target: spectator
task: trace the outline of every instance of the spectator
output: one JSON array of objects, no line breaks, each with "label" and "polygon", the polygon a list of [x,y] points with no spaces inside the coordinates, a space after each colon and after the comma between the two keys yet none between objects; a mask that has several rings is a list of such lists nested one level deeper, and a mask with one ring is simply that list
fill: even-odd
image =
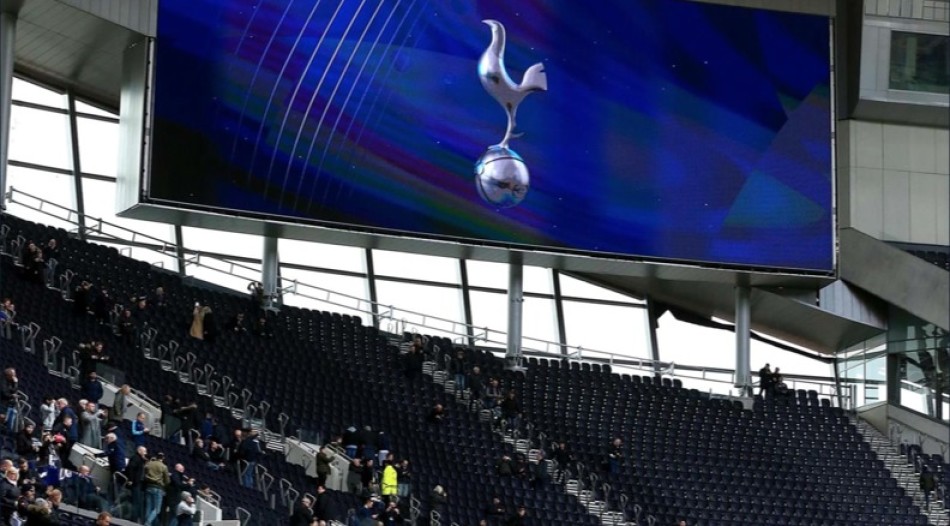
[{"label": "spectator", "polygon": [[414,345],[410,345],[405,356],[403,357],[404,375],[408,381],[413,382],[419,378],[422,372],[422,366],[424,359],[421,351]]},{"label": "spectator", "polygon": [[390,442],[388,434],[384,431],[379,431],[375,440],[375,447],[377,451],[378,459],[378,465],[383,465],[384,461],[390,456]]},{"label": "spectator", "polygon": [[467,385],[470,392],[470,399],[473,405],[477,401],[479,402],[483,399],[485,386],[484,385],[484,379],[481,373],[481,369],[477,366],[473,366],[467,380]]},{"label": "spectator", "polygon": [[520,505],[514,515],[511,516],[506,523],[506,526],[522,526],[526,524],[527,516],[526,508],[524,505]]},{"label": "spectator", "polygon": [[138,321],[133,314],[131,310],[126,308],[122,310],[117,323],[119,334],[124,344],[128,346],[135,346],[139,332],[139,325]]},{"label": "spectator", "polygon": [[170,477],[168,469],[164,462],[164,455],[159,452],[154,456],[145,464],[143,476],[146,500],[145,522],[145,526],[158,526],[157,520],[162,507],[162,501],[165,495],[164,488],[168,486],[170,482]]},{"label": "spectator", "polygon": [[441,514],[448,500],[448,494],[441,485],[436,485],[430,494],[429,499],[430,509],[438,512]]},{"label": "spectator", "polygon": [[491,519],[495,522],[502,520],[507,514],[507,510],[499,497],[496,496],[492,498],[492,502],[486,507],[485,516]]},{"label": "spectator", "polygon": [[317,520],[314,516],[314,511],[312,507],[312,502],[309,497],[303,496],[295,507],[290,519],[290,526],[313,526]]},{"label": "spectator", "polygon": [[614,477],[620,475],[623,456],[622,443],[622,439],[618,437],[613,439],[608,449],[607,460],[607,472],[609,476]]},{"label": "spectator", "polygon": [[80,394],[88,401],[98,404],[104,393],[104,388],[95,371],[90,372],[82,384]]},{"label": "spectator", "polygon": [[384,526],[394,526],[404,524],[405,520],[400,509],[399,503],[395,500],[389,502],[384,510],[379,517],[380,520]]},{"label": "spectator", "polygon": [[149,325],[151,318],[151,310],[146,296],[141,295],[130,299],[135,305],[132,311],[132,316],[137,326],[141,328]]},{"label": "spectator", "polygon": [[77,315],[82,315],[89,314],[92,308],[93,302],[93,296],[92,285],[89,281],[83,280],[74,288],[72,297],[73,301],[73,312]]},{"label": "spectator", "polygon": [[29,487],[31,488],[38,482],[39,478],[38,474],[35,469],[31,467],[30,462],[27,458],[21,457],[18,461],[18,483],[21,487],[21,492],[24,491],[24,487]]},{"label": "spectator", "polygon": [[257,281],[253,281],[248,284],[247,289],[249,293],[249,311],[252,315],[256,315],[263,309],[265,300],[265,293],[263,284]]},{"label": "spectator", "polygon": [[199,461],[203,465],[213,470],[217,470],[218,468],[217,464],[211,462],[210,456],[205,447],[203,439],[199,437],[195,437],[191,453],[191,457]]},{"label": "spectator", "polygon": [[10,524],[11,518],[16,510],[17,504],[21,494],[18,484],[19,471],[11,465],[5,466],[5,477],[0,482],[0,518],[2,518],[3,524]]},{"label": "spectator", "polygon": [[503,398],[502,390],[498,378],[490,378],[487,387],[485,388],[482,400],[485,409],[491,410],[496,408]]},{"label": "spectator", "polygon": [[204,341],[212,345],[215,343],[218,332],[218,327],[216,319],[212,310],[209,306],[202,309],[205,311],[203,319]]},{"label": "spectator", "polygon": [[200,302],[196,301],[193,308],[192,321],[189,332],[189,336],[198,340],[204,340],[205,336],[204,320],[205,316],[210,309],[206,306],[202,306]]},{"label": "spectator", "polygon": [[167,298],[165,293],[164,288],[159,286],[154,290],[152,294],[149,302],[152,307],[158,309],[164,309],[167,305]]},{"label": "spectator", "polygon": [[217,467],[211,469],[220,471],[225,469],[227,465],[227,452],[221,443],[215,438],[211,438],[209,442],[208,454],[209,462],[210,462],[209,467],[213,464]]},{"label": "spectator", "polygon": [[170,523],[179,526],[194,526],[193,518],[197,510],[194,498],[191,493],[187,491],[182,491],[179,496],[180,499],[174,511],[176,522]]},{"label": "spectator", "polygon": [[242,334],[246,334],[248,331],[247,327],[247,323],[245,319],[245,315],[243,312],[239,312],[231,318],[226,327],[229,331]]},{"label": "spectator", "polygon": [[457,395],[464,391],[466,386],[466,382],[467,366],[465,356],[463,349],[457,349],[455,357],[450,362],[450,372],[454,375],[455,391]]},{"label": "spectator", "polygon": [[17,405],[19,398],[19,384],[15,368],[9,367],[4,370],[4,377],[0,385],[0,404],[5,410],[5,420],[8,433],[12,434],[16,428],[17,414]]},{"label": "spectator", "polygon": [[521,409],[520,404],[517,399],[515,389],[510,390],[505,398],[500,405],[501,412],[506,426],[509,431],[515,431],[520,428],[521,414]]},{"label": "spectator", "polygon": [[115,395],[112,408],[112,412],[110,414],[112,420],[118,423],[123,422],[126,409],[132,405],[127,400],[128,395],[131,394],[131,387],[127,384],[123,384],[117,391]]},{"label": "spectator", "polygon": [[514,475],[514,464],[510,456],[504,454],[496,465],[496,473],[500,476],[506,477]]},{"label": "spectator", "polygon": [[40,448],[40,444],[34,436],[35,426],[32,422],[28,422],[24,425],[23,429],[16,433],[15,438],[15,452],[22,458],[26,458],[32,461],[36,460]]},{"label": "spectator", "polygon": [[[28,526],[37,525],[50,525],[59,524],[59,521],[54,519],[52,512],[52,507],[49,501],[41,498],[37,498],[32,503],[27,506],[26,513],[26,523]],[[110,523],[103,523],[107,526]],[[100,526],[97,522],[96,526]]]},{"label": "spectator", "polygon": [[772,376],[771,387],[775,395],[779,395],[784,396],[788,394],[788,389],[787,385],[784,381],[784,378],[780,371],[780,370],[777,366],[774,371]]},{"label": "spectator", "polygon": [[266,316],[262,315],[258,319],[253,328],[253,333],[258,337],[268,339],[273,337],[273,332]]},{"label": "spectator", "polygon": [[316,459],[317,485],[322,487],[326,482],[327,478],[331,475],[332,471],[331,465],[332,459],[332,452],[327,446],[323,446],[318,453]]},{"label": "spectator", "polygon": [[105,451],[95,456],[107,458],[110,473],[114,474],[118,472],[122,472],[126,466],[125,451],[115,433],[107,433],[105,437]]},{"label": "spectator", "polygon": [[356,458],[360,439],[360,435],[355,426],[351,425],[344,432],[342,436],[342,441],[346,455],[351,458]]},{"label": "spectator", "polygon": [[241,442],[240,451],[242,459],[247,463],[245,471],[243,473],[242,482],[245,487],[254,488],[256,479],[255,474],[257,465],[263,453],[259,440],[259,431],[252,429],[248,433],[246,438]]},{"label": "spectator", "polygon": [[132,441],[135,446],[145,446],[145,436],[151,431],[146,425],[147,414],[143,412],[139,412],[136,417],[135,421],[132,422],[131,429]]},{"label": "spectator", "polygon": [[378,482],[373,457],[364,459],[362,469],[360,473],[361,477],[361,484],[364,492],[368,491],[370,492],[374,492],[378,491]]},{"label": "spectator", "polygon": [[556,447],[552,456],[557,464],[557,469],[555,475],[559,483],[565,477],[565,471],[573,469],[575,460],[573,455],[566,443],[562,441]]},{"label": "spectator", "polygon": [[364,500],[363,505],[357,509],[355,516],[359,526],[377,526],[377,519],[379,515],[376,511],[375,506],[375,501],[371,496],[367,496]]},{"label": "spectator", "polygon": [[538,451],[538,457],[536,462],[529,464],[532,484],[536,489],[542,488],[547,485],[550,480],[550,478],[547,464],[545,460],[545,453],[543,449]]},{"label": "spectator", "polygon": [[397,495],[402,498],[410,496],[411,490],[411,485],[412,473],[409,460],[404,458],[399,464],[397,470],[397,478],[398,482],[397,487]]},{"label": "spectator", "polygon": [[759,378],[760,388],[759,395],[764,398],[767,394],[771,397],[772,376],[772,372],[770,368],[770,364],[766,363],[759,371]]},{"label": "spectator", "polygon": [[84,465],[79,467],[78,474],[73,482],[78,502],[80,508],[100,512],[109,507],[106,500],[101,494],[101,489],[95,485],[90,473],[90,468]]},{"label": "spectator", "polygon": [[429,422],[435,424],[440,424],[443,420],[445,416],[444,407],[440,404],[435,404],[429,414],[428,419]]},{"label": "spectator", "polygon": [[115,306],[115,303],[110,294],[110,292],[107,288],[103,287],[96,296],[93,305],[93,313],[99,325],[104,325],[110,322],[109,316]]},{"label": "spectator", "polygon": [[381,480],[381,496],[389,502],[394,502],[398,492],[398,472],[392,462],[387,461],[383,470]]},{"label": "spectator", "polygon": [[107,363],[111,361],[110,357],[105,353],[102,341],[94,341],[87,344],[79,344],[81,377],[88,377],[91,372],[96,372],[98,363]]},{"label": "spectator", "polygon": [[[195,488],[195,480],[186,474],[184,465],[180,463],[176,463],[170,475],[170,484],[168,485],[167,506],[174,516],[180,502],[186,494],[190,497]],[[170,522],[170,526],[174,526],[175,521],[174,519]]]},{"label": "spectator", "polygon": [[47,261],[51,260],[55,260],[59,261],[61,256],[61,252],[58,245],[58,241],[54,238],[50,238],[47,243],[43,249],[43,253],[44,257]]},{"label": "spectator", "polygon": [[59,411],[55,401],[52,397],[46,396],[40,406],[40,412],[44,431],[45,430],[50,430],[52,427],[58,415]]},{"label": "spectator", "polygon": [[930,508],[931,494],[936,489],[936,481],[933,472],[930,471],[927,466],[922,466],[919,479],[919,484],[924,496],[926,509],[929,513]]},{"label": "spectator", "polygon": [[133,454],[128,461],[125,471],[125,475],[127,479],[127,485],[130,490],[132,499],[132,519],[137,522],[142,522],[144,518],[144,472],[147,461],[147,450],[145,446],[138,446]]},{"label": "spectator", "polygon": [[96,402],[86,402],[85,409],[80,415],[81,427],[82,432],[80,440],[80,443],[97,449],[102,447],[101,424],[100,415],[97,410]]},{"label": "spectator", "polygon": [[363,468],[361,458],[355,458],[350,461],[350,466],[347,477],[347,487],[350,493],[356,494],[360,493],[363,488],[362,483],[362,474]]},{"label": "spectator", "polygon": [[113,516],[107,511],[103,511],[97,516],[96,521],[94,526],[109,526],[113,523],[111,521]]}]

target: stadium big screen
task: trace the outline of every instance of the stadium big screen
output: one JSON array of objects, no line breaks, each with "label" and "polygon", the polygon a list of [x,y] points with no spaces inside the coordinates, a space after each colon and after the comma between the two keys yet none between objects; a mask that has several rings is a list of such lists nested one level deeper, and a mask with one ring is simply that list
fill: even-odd
[{"label": "stadium big screen", "polygon": [[[592,3],[566,0],[164,0],[160,5],[155,60],[152,165],[147,202],[387,234],[600,256],[689,262],[825,274],[834,270],[829,20],[825,17],[671,0],[605,0]],[[507,130],[504,97],[518,97],[516,136],[505,150],[497,147]],[[483,20],[499,21],[506,33],[494,32]],[[485,155],[501,164],[476,163]],[[522,77],[537,62],[533,78]]]}]

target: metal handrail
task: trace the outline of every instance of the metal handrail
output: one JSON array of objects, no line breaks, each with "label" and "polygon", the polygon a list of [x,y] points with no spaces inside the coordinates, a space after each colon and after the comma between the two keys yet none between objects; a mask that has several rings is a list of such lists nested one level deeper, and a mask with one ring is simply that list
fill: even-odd
[{"label": "metal handrail", "polygon": [[[416,329],[427,329],[450,334],[456,337],[466,338],[473,337],[482,342],[503,347],[507,346],[507,332],[499,330],[481,327],[450,319],[387,305],[291,279],[281,278],[279,287],[297,296],[355,311],[374,317],[379,324],[386,320],[398,322]],[[179,260],[185,265],[193,265],[234,277],[255,281],[259,279],[260,270],[241,263],[200,253],[190,257],[181,257],[174,251],[166,252],[173,243],[147,234],[143,234],[97,217],[86,214],[85,219],[93,222],[94,227],[84,227],[88,231],[119,240],[137,242],[143,239],[161,246],[161,250],[148,247],[140,247]],[[595,357],[612,364],[615,359],[630,359],[623,355],[523,335],[522,340],[529,342],[530,346],[523,346],[522,350],[542,353],[561,358],[566,354],[578,360]],[[26,207],[80,227],[78,213],[62,205],[11,187],[6,195],[7,201]],[[133,236],[128,240],[103,230],[103,225],[129,233]],[[202,263],[202,259],[218,261],[227,266],[228,271]],[[39,205],[35,206],[17,199],[17,194],[37,201]],[[66,218],[44,209],[50,207],[64,211]],[[652,367],[655,361],[647,359],[639,359],[645,367]],[[333,300],[336,297],[354,301],[356,306]],[[300,287],[315,291],[319,295],[312,295],[300,291]],[[446,324],[452,329],[447,330],[443,327],[432,325],[433,321]],[[411,324],[406,320],[406,316],[417,318],[420,322]],[[237,270],[245,270],[254,273],[249,276],[241,276]],[[374,306],[378,308],[376,313],[372,312]]]},{"label": "metal handrail", "polygon": [[[359,312],[374,318],[380,326],[386,321],[403,332],[407,327],[422,332],[427,329],[452,334],[457,343],[467,342],[470,338],[483,345],[504,349],[507,345],[507,333],[502,331],[387,305],[291,279],[281,277],[278,285],[281,290],[298,296],[340,308]],[[734,384],[734,370],[727,369],[687,366],[644,358],[640,358],[525,336],[523,340],[538,346],[522,346],[524,356],[535,356],[610,364],[616,367],[710,382]],[[174,243],[85,214],[86,221],[93,221],[94,227],[85,227],[90,231],[122,241],[130,241],[104,230],[104,226],[129,233],[133,242],[144,239],[162,248],[158,249],[146,246],[142,248],[179,260],[185,266],[199,267],[233,277],[255,281],[259,279],[260,269],[238,262],[206,254],[179,255],[174,248]],[[78,212],[48,200],[11,187],[6,194],[6,200],[80,227]],[[837,395],[833,380],[813,381],[791,379],[793,389],[796,384],[819,386],[820,394],[831,396]],[[16,199],[17,194],[39,202],[39,206]],[[227,270],[201,262],[207,260],[223,264]],[[729,374],[729,379],[713,378],[711,374]],[[49,208],[63,211],[66,217],[50,212]],[[407,317],[417,317],[418,323],[408,322]],[[450,330],[433,324],[440,323],[450,326]],[[700,372],[698,376],[684,373],[691,371]],[[831,393],[825,393],[823,386],[831,389]],[[238,271],[247,271],[250,275],[241,275]],[[315,291],[308,294],[300,289]]]}]

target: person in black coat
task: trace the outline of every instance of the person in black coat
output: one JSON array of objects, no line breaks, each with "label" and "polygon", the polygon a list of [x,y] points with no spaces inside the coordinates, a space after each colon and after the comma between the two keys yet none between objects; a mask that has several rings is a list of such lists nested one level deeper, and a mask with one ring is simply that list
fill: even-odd
[{"label": "person in black coat", "polygon": [[16,433],[15,438],[15,450],[18,456],[35,461],[41,446],[35,442],[34,437],[35,426],[32,422],[28,422],[23,429]]},{"label": "person in black coat", "polygon": [[147,451],[145,446],[138,446],[134,454],[129,459],[124,473],[127,479],[127,485],[130,490],[132,497],[132,517],[135,521],[140,522],[144,519],[144,470],[145,464],[148,460],[147,455]]},{"label": "person in black coat", "polygon": [[95,371],[93,371],[88,374],[81,387],[81,396],[88,401],[96,403],[98,405],[104,394],[104,388]]},{"label": "person in black coat", "polygon": [[312,508],[312,503],[310,497],[303,497],[295,507],[294,511],[290,518],[289,522],[290,526],[313,526],[317,524],[317,520],[314,516],[314,512]]}]

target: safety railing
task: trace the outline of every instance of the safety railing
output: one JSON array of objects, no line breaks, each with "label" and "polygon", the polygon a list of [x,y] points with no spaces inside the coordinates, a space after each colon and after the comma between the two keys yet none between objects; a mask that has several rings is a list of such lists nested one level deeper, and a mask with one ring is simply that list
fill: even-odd
[{"label": "safety railing", "polygon": [[[466,345],[470,343],[502,353],[507,345],[507,332],[487,327],[480,327],[443,317],[373,302],[366,299],[292,279],[280,277],[279,288],[281,293],[290,294],[339,309],[354,311],[373,319],[381,329],[397,334],[407,332],[448,334],[455,343]],[[88,226],[82,226],[78,212],[48,200],[11,187],[5,195],[6,200],[70,224],[85,232],[127,243],[132,242],[142,249],[179,260],[184,267],[199,267],[212,272],[253,282],[260,280],[260,268],[239,262],[203,253],[180,255],[173,242],[133,230],[87,214],[84,219]],[[525,355],[606,364],[617,370],[661,375],[722,384],[734,384],[734,370],[688,366],[625,355],[523,335],[521,351]],[[817,389],[821,396],[838,397],[833,380],[824,381],[790,378],[790,389]]]}]

